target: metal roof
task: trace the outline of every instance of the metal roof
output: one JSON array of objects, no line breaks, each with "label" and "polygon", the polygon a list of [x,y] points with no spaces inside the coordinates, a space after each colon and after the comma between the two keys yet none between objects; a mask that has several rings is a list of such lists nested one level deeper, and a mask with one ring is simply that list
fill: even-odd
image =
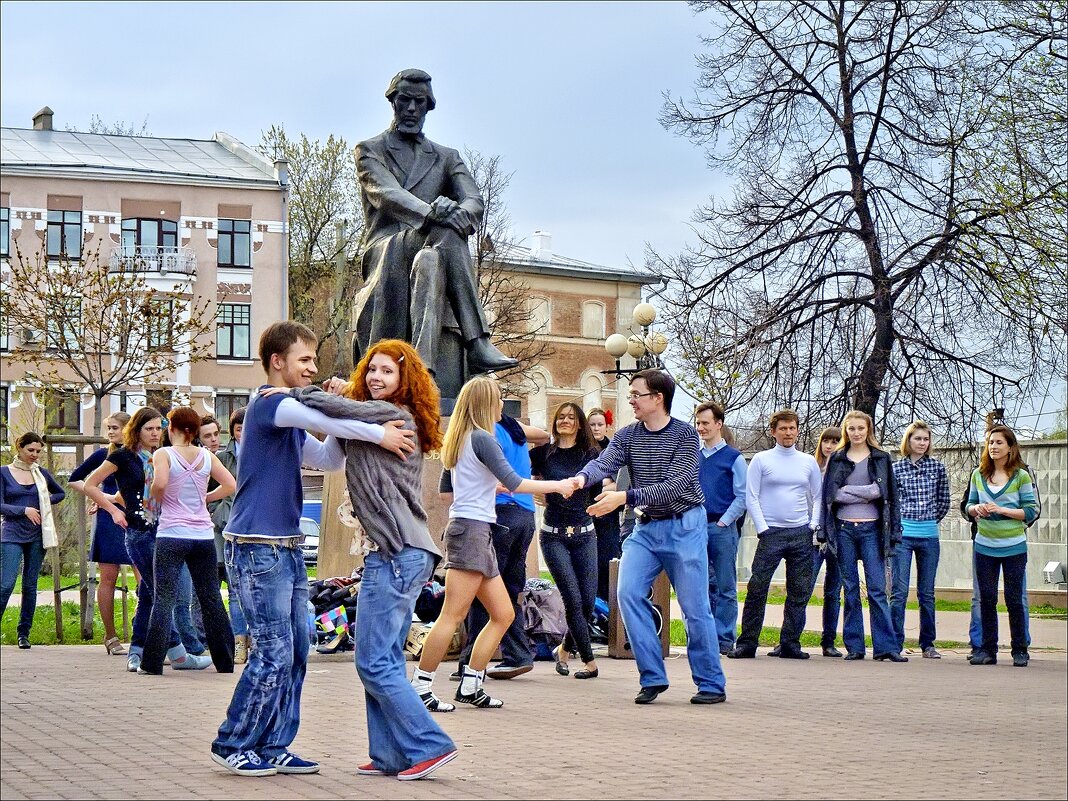
[{"label": "metal roof", "polygon": [[278,186],[273,164],[225,133],[216,133],[212,140],[199,140],[98,134],[70,131],[39,130],[3,127],[0,131],[0,166],[5,174],[19,175],[48,173],[68,177],[103,178],[173,183],[267,185]]},{"label": "metal roof", "polygon": [[633,282],[645,285],[662,283],[663,277],[657,274],[637,269],[605,266],[563,256],[553,253],[549,259],[536,258],[530,248],[506,243],[495,243],[492,257],[504,265],[522,271],[563,275],[574,277]]}]

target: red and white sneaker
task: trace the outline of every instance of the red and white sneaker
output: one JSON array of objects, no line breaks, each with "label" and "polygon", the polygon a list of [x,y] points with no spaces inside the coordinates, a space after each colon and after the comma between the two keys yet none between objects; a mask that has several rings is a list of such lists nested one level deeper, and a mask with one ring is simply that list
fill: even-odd
[{"label": "red and white sneaker", "polygon": [[397,774],[397,778],[402,781],[418,780],[428,776],[439,768],[451,761],[457,756],[457,751],[454,750],[440,756],[417,764]]},{"label": "red and white sneaker", "polygon": [[369,762],[356,768],[357,775],[377,776],[396,775],[379,768],[372,762]]}]

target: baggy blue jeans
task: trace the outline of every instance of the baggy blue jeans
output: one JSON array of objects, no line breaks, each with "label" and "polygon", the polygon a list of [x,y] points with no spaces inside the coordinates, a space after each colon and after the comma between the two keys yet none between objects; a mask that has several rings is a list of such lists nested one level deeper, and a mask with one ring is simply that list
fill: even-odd
[{"label": "baggy blue jeans", "polygon": [[675,591],[686,625],[688,658],[694,682],[701,692],[725,694],[725,677],[721,667],[715,623],[709,606],[706,516],[704,507],[695,507],[685,512],[681,518],[636,523],[633,533],[623,542],[623,553],[619,569],[617,595],[621,613],[635,657],[642,687],[668,684],[659,637],[654,629],[652,605],[649,596],[653,583],[662,570],[666,571]]},{"label": "baggy blue jeans", "polygon": [[5,611],[19,573],[19,564],[22,564],[22,581],[20,615],[16,632],[18,637],[29,637],[37,602],[37,584],[45,555],[42,540],[39,538],[27,543],[9,542],[0,543],[0,552],[2,556],[0,567],[0,611]]},{"label": "baggy blue jeans", "polygon": [[709,597],[711,609],[716,625],[719,648],[721,651],[732,648],[736,640],[738,619],[737,584],[737,555],[739,536],[736,522],[722,527],[718,522],[709,522],[707,526],[707,552],[709,564]]},{"label": "baggy blue jeans", "polygon": [[869,614],[874,656],[898,652],[886,592],[886,564],[882,552],[878,523],[838,521],[837,552],[845,596],[843,638],[848,653],[865,653],[863,610],[860,596],[858,559],[863,562],[866,582]]},{"label": "baggy blue jeans", "polygon": [[434,558],[428,551],[406,546],[390,560],[375,551],[367,555],[358,596],[355,629],[355,667],[364,688],[369,743],[368,752],[373,764],[387,773],[395,773],[455,750],[454,742],[435,722],[407,677],[405,646],[417,597],[432,572]]},{"label": "baggy blue jeans", "polygon": [[237,751],[253,750],[265,760],[284,752],[295,738],[300,722],[300,700],[309,649],[308,588],[306,568],[300,548],[257,543],[239,543],[227,541],[225,545],[226,565],[236,582],[240,601],[255,647],[250,651],[247,664],[237,684],[224,721],[212,746],[213,751],[227,756]]},{"label": "baggy blue jeans", "polygon": [[[971,601],[971,617],[969,629],[969,643],[972,650],[978,650],[982,648],[983,635],[981,615],[980,592],[978,578],[975,562],[975,552],[973,547],[973,595]],[[1023,625],[1026,642],[1029,648],[1031,642],[1029,627],[1029,602],[1025,580],[1022,589],[1022,601],[1024,609]]]},{"label": "baggy blue jeans", "polygon": [[933,646],[936,635],[935,612],[935,582],[940,553],[940,541],[938,537],[911,537],[905,536],[897,547],[892,566],[893,587],[891,597],[891,613],[898,651],[904,648],[904,625],[913,554],[915,555],[917,577],[916,586],[920,620],[919,637],[919,647],[921,651]]}]

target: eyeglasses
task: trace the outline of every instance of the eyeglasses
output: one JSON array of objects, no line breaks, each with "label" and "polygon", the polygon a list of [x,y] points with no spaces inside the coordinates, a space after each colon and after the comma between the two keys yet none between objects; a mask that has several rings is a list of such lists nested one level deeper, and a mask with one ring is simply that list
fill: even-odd
[{"label": "eyeglasses", "polygon": [[627,396],[627,400],[635,400],[642,397],[652,396],[659,393],[651,392],[642,393],[634,392],[630,392]]}]

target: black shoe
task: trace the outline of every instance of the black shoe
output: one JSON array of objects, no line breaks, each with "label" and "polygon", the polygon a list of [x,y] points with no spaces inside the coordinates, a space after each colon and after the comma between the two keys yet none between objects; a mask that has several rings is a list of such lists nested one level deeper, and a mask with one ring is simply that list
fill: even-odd
[{"label": "black shoe", "polygon": [[455,671],[449,675],[449,680],[452,681],[459,682],[462,678],[463,667],[461,666]]},{"label": "black shoe", "polygon": [[731,659],[751,659],[756,657],[756,649],[745,648],[740,646],[736,646],[726,655]]},{"label": "black shoe", "polygon": [[599,670],[595,668],[591,670],[585,669],[577,671],[574,675],[574,678],[579,679],[588,679],[597,678],[599,675]]},{"label": "black shoe", "polygon": [[834,645],[823,647],[822,651],[823,657],[837,658],[841,658],[842,654]]},{"label": "black shoe", "polygon": [[768,654],[769,657],[780,657],[782,649],[780,645],[776,645]]},{"label": "black shoe", "polygon": [[969,660],[970,664],[977,666],[994,665],[997,663],[997,657],[979,649]]},{"label": "black shoe", "polygon": [[690,704],[703,704],[708,705],[721,703],[725,702],[726,698],[725,694],[721,694],[702,691],[692,696],[690,700]]},{"label": "black shoe", "polygon": [[728,656],[734,646],[732,645],[721,645],[719,648],[719,652],[721,656]]},{"label": "black shoe", "polygon": [[635,704],[648,704],[655,700],[660,694],[668,689],[669,685],[652,685],[650,686],[641,688],[635,699]]},{"label": "black shoe", "polygon": [[1017,653],[1012,655],[1014,667],[1027,667],[1029,663],[1029,654],[1025,653]]},{"label": "black shoe", "polygon": [[18,636],[17,641],[17,647],[20,649],[30,649],[31,647],[28,637],[22,636]]},{"label": "black shoe", "polygon": [[788,651],[780,650],[779,658],[784,659],[789,659],[804,660],[810,658],[810,654],[804,651],[800,650],[795,651],[791,650]]},{"label": "black shoe", "polygon": [[844,658],[844,661],[855,661],[862,660],[866,657],[864,652],[848,652]]},{"label": "black shoe", "polygon": [[876,654],[872,657],[874,661],[888,661],[898,663],[909,662],[908,657],[903,656],[901,653],[897,652],[886,652],[888,653]]},{"label": "black shoe", "polygon": [[534,665],[509,665],[501,663],[488,669],[486,673],[487,677],[498,680],[508,680],[531,671]]},{"label": "black shoe", "polygon": [[471,372],[475,374],[511,369],[519,365],[518,361],[505,355],[493,345],[488,334],[471,341],[467,345],[467,363]]}]

